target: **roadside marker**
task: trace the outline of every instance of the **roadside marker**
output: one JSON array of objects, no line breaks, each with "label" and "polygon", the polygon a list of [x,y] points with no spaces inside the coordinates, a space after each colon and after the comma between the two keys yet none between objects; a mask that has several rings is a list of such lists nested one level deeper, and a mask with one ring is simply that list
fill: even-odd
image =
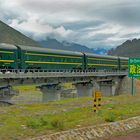
[{"label": "roadside marker", "polygon": [[94,91],[93,94],[93,111],[96,112],[97,112],[97,109],[98,111],[101,106],[101,99],[102,95],[100,91]]}]

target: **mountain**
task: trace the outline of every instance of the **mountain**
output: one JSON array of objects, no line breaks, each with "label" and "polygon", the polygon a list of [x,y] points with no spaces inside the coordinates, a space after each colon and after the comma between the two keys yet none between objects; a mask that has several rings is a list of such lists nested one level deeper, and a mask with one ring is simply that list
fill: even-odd
[{"label": "mountain", "polygon": [[75,51],[82,52],[93,53],[102,54],[106,54],[107,52],[107,50],[102,48],[96,49],[98,48],[93,49],[95,48],[89,48],[86,46],[75,43],[70,43],[65,41],[61,42],[57,41],[59,40],[47,38],[48,39],[44,41],[40,41],[39,44],[44,47],[53,49],[66,50]]},{"label": "mountain", "polygon": [[53,49],[66,50],[74,51],[85,52],[93,53],[93,50],[88,48],[88,47],[75,43],[70,43],[65,41],[61,42],[57,41],[56,39],[52,39],[48,38],[48,39],[44,41],[40,41],[39,44],[44,47]]},{"label": "mountain", "polygon": [[29,38],[18,31],[9,26],[1,21],[0,22],[0,42],[3,43],[17,44],[24,45],[29,45],[39,47],[41,46],[35,41]]},{"label": "mountain", "polygon": [[109,55],[119,56],[130,57],[140,57],[140,39],[135,39],[131,40],[128,40],[114,49],[110,49],[108,52]]},{"label": "mountain", "polygon": [[92,49],[95,54],[106,55],[108,51],[107,49],[103,48],[92,48]]}]

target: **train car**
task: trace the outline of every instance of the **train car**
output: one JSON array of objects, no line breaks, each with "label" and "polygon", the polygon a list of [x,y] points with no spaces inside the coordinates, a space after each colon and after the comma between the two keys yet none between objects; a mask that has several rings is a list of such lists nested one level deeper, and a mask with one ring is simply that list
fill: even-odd
[{"label": "train car", "polygon": [[75,52],[59,50],[43,48],[34,47],[28,46],[19,45],[17,46],[18,50],[18,53],[20,57],[18,58],[22,61],[21,62],[19,66],[20,69],[36,69],[57,70],[69,70],[67,69],[74,70],[79,70],[84,68],[84,58],[83,54],[79,52]]},{"label": "train car", "polygon": [[86,66],[88,70],[118,70],[118,57],[114,56],[96,55],[98,54],[85,53],[86,57]]},{"label": "train car", "polygon": [[119,65],[120,69],[118,70],[127,70],[128,68],[128,58],[126,57],[119,57]]},{"label": "train car", "polygon": [[17,45],[17,46],[9,44],[1,43],[0,46],[0,69],[31,69],[58,70],[124,70],[128,69],[128,58],[126,57],[120,57],[100,55],[88,53],[75,52],[69,51],[50,49],[44,48],[40,48],[29,46]]},{"label": "train car", "polygon": [[17,47],[13,45],[10,44],[0,43],[0,69],[17,69],[18,68],[17,59],[18,54],[17,53]]}]

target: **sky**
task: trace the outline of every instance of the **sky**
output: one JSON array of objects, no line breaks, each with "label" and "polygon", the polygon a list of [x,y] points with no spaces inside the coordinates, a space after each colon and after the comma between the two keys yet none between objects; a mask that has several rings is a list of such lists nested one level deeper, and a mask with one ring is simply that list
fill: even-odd
[{"label": "sky", "polygon": [[118,46],[126,40],[136,38],[140,38],[140,0],[0,0],[0,20],[28,36],[36,40],[44,40],[49,37],[50,38],[54,38],[60,41],[64,41],[73,42],[88,46],[90,48],[107,48],[107,49]]}]

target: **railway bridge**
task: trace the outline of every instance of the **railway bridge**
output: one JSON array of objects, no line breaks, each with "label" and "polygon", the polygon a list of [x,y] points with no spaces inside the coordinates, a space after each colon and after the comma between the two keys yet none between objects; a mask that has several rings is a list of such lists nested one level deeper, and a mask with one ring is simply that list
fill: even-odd
[{"label": "railway bridge", "polygon": [[44,70],[41,71],[37,70],[15,70],[17,69],[3,72],[3,70],[0,70],[0,100],[8,100],[17,93],[17,92],[12,90],[12,86],[17,85],[30,84],[34,84],[38,85],[36,87],[40,89],[43,94],[42,99],[43,102],[46,102],[50,100],[56,100],[60,99],[60,95],[62,91],[61,87],[61,83],[71,82],[76,87],[77,91],[77,95],[78,97],[85,96],[91,96],[93,91],[93,90],[98,89],[102,91],[102,92],[105,96],[116,95],[118,94],[118,90],[121,85],[121,82],[123,78],[127,75],[127,71],[110,71],[106,70],[94,71],[90,70],[86,71],[70,70],[52,70],[54,71]]}]

